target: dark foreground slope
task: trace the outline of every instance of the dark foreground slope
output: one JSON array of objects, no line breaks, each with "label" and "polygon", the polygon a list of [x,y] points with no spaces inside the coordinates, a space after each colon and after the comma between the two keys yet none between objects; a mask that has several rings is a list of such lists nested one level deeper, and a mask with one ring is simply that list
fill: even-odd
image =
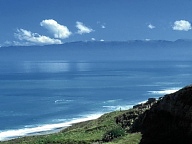
[{"label": "dark foreground slope", "polygon": [[154,104],[150,110],[145,112],[140,120],[140,124],[141,124],[138,130],[142,132],[143,136],[142,137],[141,144],[146,144],[150,143],[157,144],[167,144],[165,143],[174,144],[178,143],[181,144],[191,144],[192,142],[192,86],[188,86],[172,94],[166,95],[159,101],[155,104]]}]

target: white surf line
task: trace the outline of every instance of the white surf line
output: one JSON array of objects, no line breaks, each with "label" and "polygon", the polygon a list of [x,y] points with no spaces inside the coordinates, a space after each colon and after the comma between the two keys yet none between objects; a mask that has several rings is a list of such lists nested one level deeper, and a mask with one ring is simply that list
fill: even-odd
[{"label": "white surf line", "polygon": [[30,135],[36,135],[38,133],[49,131],[55,130],[56,129],[65,128],[71,126],[73,124],[81,122],[95,119],[99,118],[102,114],[90,114],[90,115],[80,118],[76,118],[71,120],[68,122],[61,123],[55,124],[47,124],[35,127],[29,128],[24,128],[12,130],[2,131],[0,131],[0,141],[3,141],[12,139],[25,136]]},{"label": "white surf line", "polygon": [[148,93],[160,95],[168,94],[173,93],[179,90],[180,89],[182,88],[177,88],[179,87],[175,88],[167,89],[156,91],[148,91]]}]

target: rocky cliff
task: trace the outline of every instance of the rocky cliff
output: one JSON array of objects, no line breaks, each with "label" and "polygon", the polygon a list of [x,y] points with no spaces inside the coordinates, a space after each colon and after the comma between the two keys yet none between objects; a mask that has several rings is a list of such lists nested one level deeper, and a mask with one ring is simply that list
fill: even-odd
[{"label": "rocky cliff", "polygon": [[184,88],[172,94],[166,95],[158,100],[152,99],[154,98],[148,99],[147,103],[137,105],[133,107],[133,109],[117,117],[116,118],[116,123],[120,125],[129,133],[140,132],[142,133],[142,139],[140,144],[192,144],[192,85]]},{"label": "rocky cliff", "polygon": [[184,88],[172,94],[166,95],[160,100],[156,103],[148,110],[144,113],[142,115],[138,120],[140,123],[139,127],[137,127],[137,130],[141,131],[143,135],[142,137],[141,144],[146,144],[150,143],[157,144],[163,143],[164,144],[168,143],[171,144],[192,144],[192,85],[190,86],[184,87]]}]

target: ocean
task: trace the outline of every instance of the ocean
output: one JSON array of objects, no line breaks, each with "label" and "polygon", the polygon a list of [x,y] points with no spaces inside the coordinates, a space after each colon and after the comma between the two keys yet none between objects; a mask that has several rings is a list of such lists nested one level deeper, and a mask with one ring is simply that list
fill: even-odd
[{"label": "ocean", "polygon": [[130,61],[114,61],[109,61],[28,61],[18,61],[0,62],[0,141],[6,140],[29,135],[45,134],[69,126],[74,123],[97,118],[105,113],[117,110],[130,108],[134,105],[146,100],[152,97],[157,98],[166,94],[174,92],[182,87],[191,83],[192,73],[191,74],[192,68],[191,61],[157,61],[153,60],[149,61]]}]

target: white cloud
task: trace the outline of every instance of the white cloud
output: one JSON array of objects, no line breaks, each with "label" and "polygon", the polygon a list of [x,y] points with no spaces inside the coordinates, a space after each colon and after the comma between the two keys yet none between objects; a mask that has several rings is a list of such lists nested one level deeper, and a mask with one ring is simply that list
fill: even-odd
[{"label": "white cloud", "polygon": [[93,41],[97,40],[95,38],[91,38],[92,42]]},{"label": "white cloud", "polygon": [[101,25],[101,28],[105,29],[106,28],[105,25]]},{"label": "white cloud", "polygon": [[54,37],[57,38],[63,39],[67,38],[72,34],[66,26],[58,24],[57,21],[56,21],[52,19],[47,19],[49,20],[44,20],[39,24],[43,27],[44,27],[53,34],[54,34]]},{"label": "white cloud", "polygon": [[189,31],[192,27],[191,28],[191,23],[185,20],[179,20],[181,21],[175,21],[174,24],[173,28],[172,26],[173,30],[184,31]]},{"label": "white cloud", "polygon": [[103,42],[105,40],[102,39],[99,41]]},{"label": "white cloud", "polygon": [[[37,33],[33,33],[30,31],[28,31],[23,29],[18,29],[16,34],[15,32],[15,37],[22,41],[24,41],[23,44],[28,45],[40,44],[38,45],[46,44],[62,44],[61,40],[57,39],[53,39],[46,36],[40,35]],[[17,42],[18,45],[21,42]]]},{"label": "white cloud", "polygon": [[7,40],[7,41],[4,42],[5,45],[11,45],[12,43],[12,42]]},{"label": "white cloud", "polygon": [[86,33],[90,33],[94,31],[93,29],[89,28],[86,26],[81,22],[78,22],[77,20],[76,24],[76,28],[78,28],[78,32],[77,33],[82,35],[82,34]]},{"label": "white cloud", "polygon": [[104,22],[102,25],[100,21],[96,21],[98,22],[96,23],[100,25],[102,29],[105,29],[106,27]]},{"label": "white cloud", "polygon": [[148,28],[153,29],[155,28],[155,26],[151,24],[150,25],[149,23]]},{"label": "white cloud", "polygon": [[21,41],[23,42],[19,41],[14,41],[10,44],[16,46],[28,46],[35,45],[33,43],[29,42],[25,42]]}]

